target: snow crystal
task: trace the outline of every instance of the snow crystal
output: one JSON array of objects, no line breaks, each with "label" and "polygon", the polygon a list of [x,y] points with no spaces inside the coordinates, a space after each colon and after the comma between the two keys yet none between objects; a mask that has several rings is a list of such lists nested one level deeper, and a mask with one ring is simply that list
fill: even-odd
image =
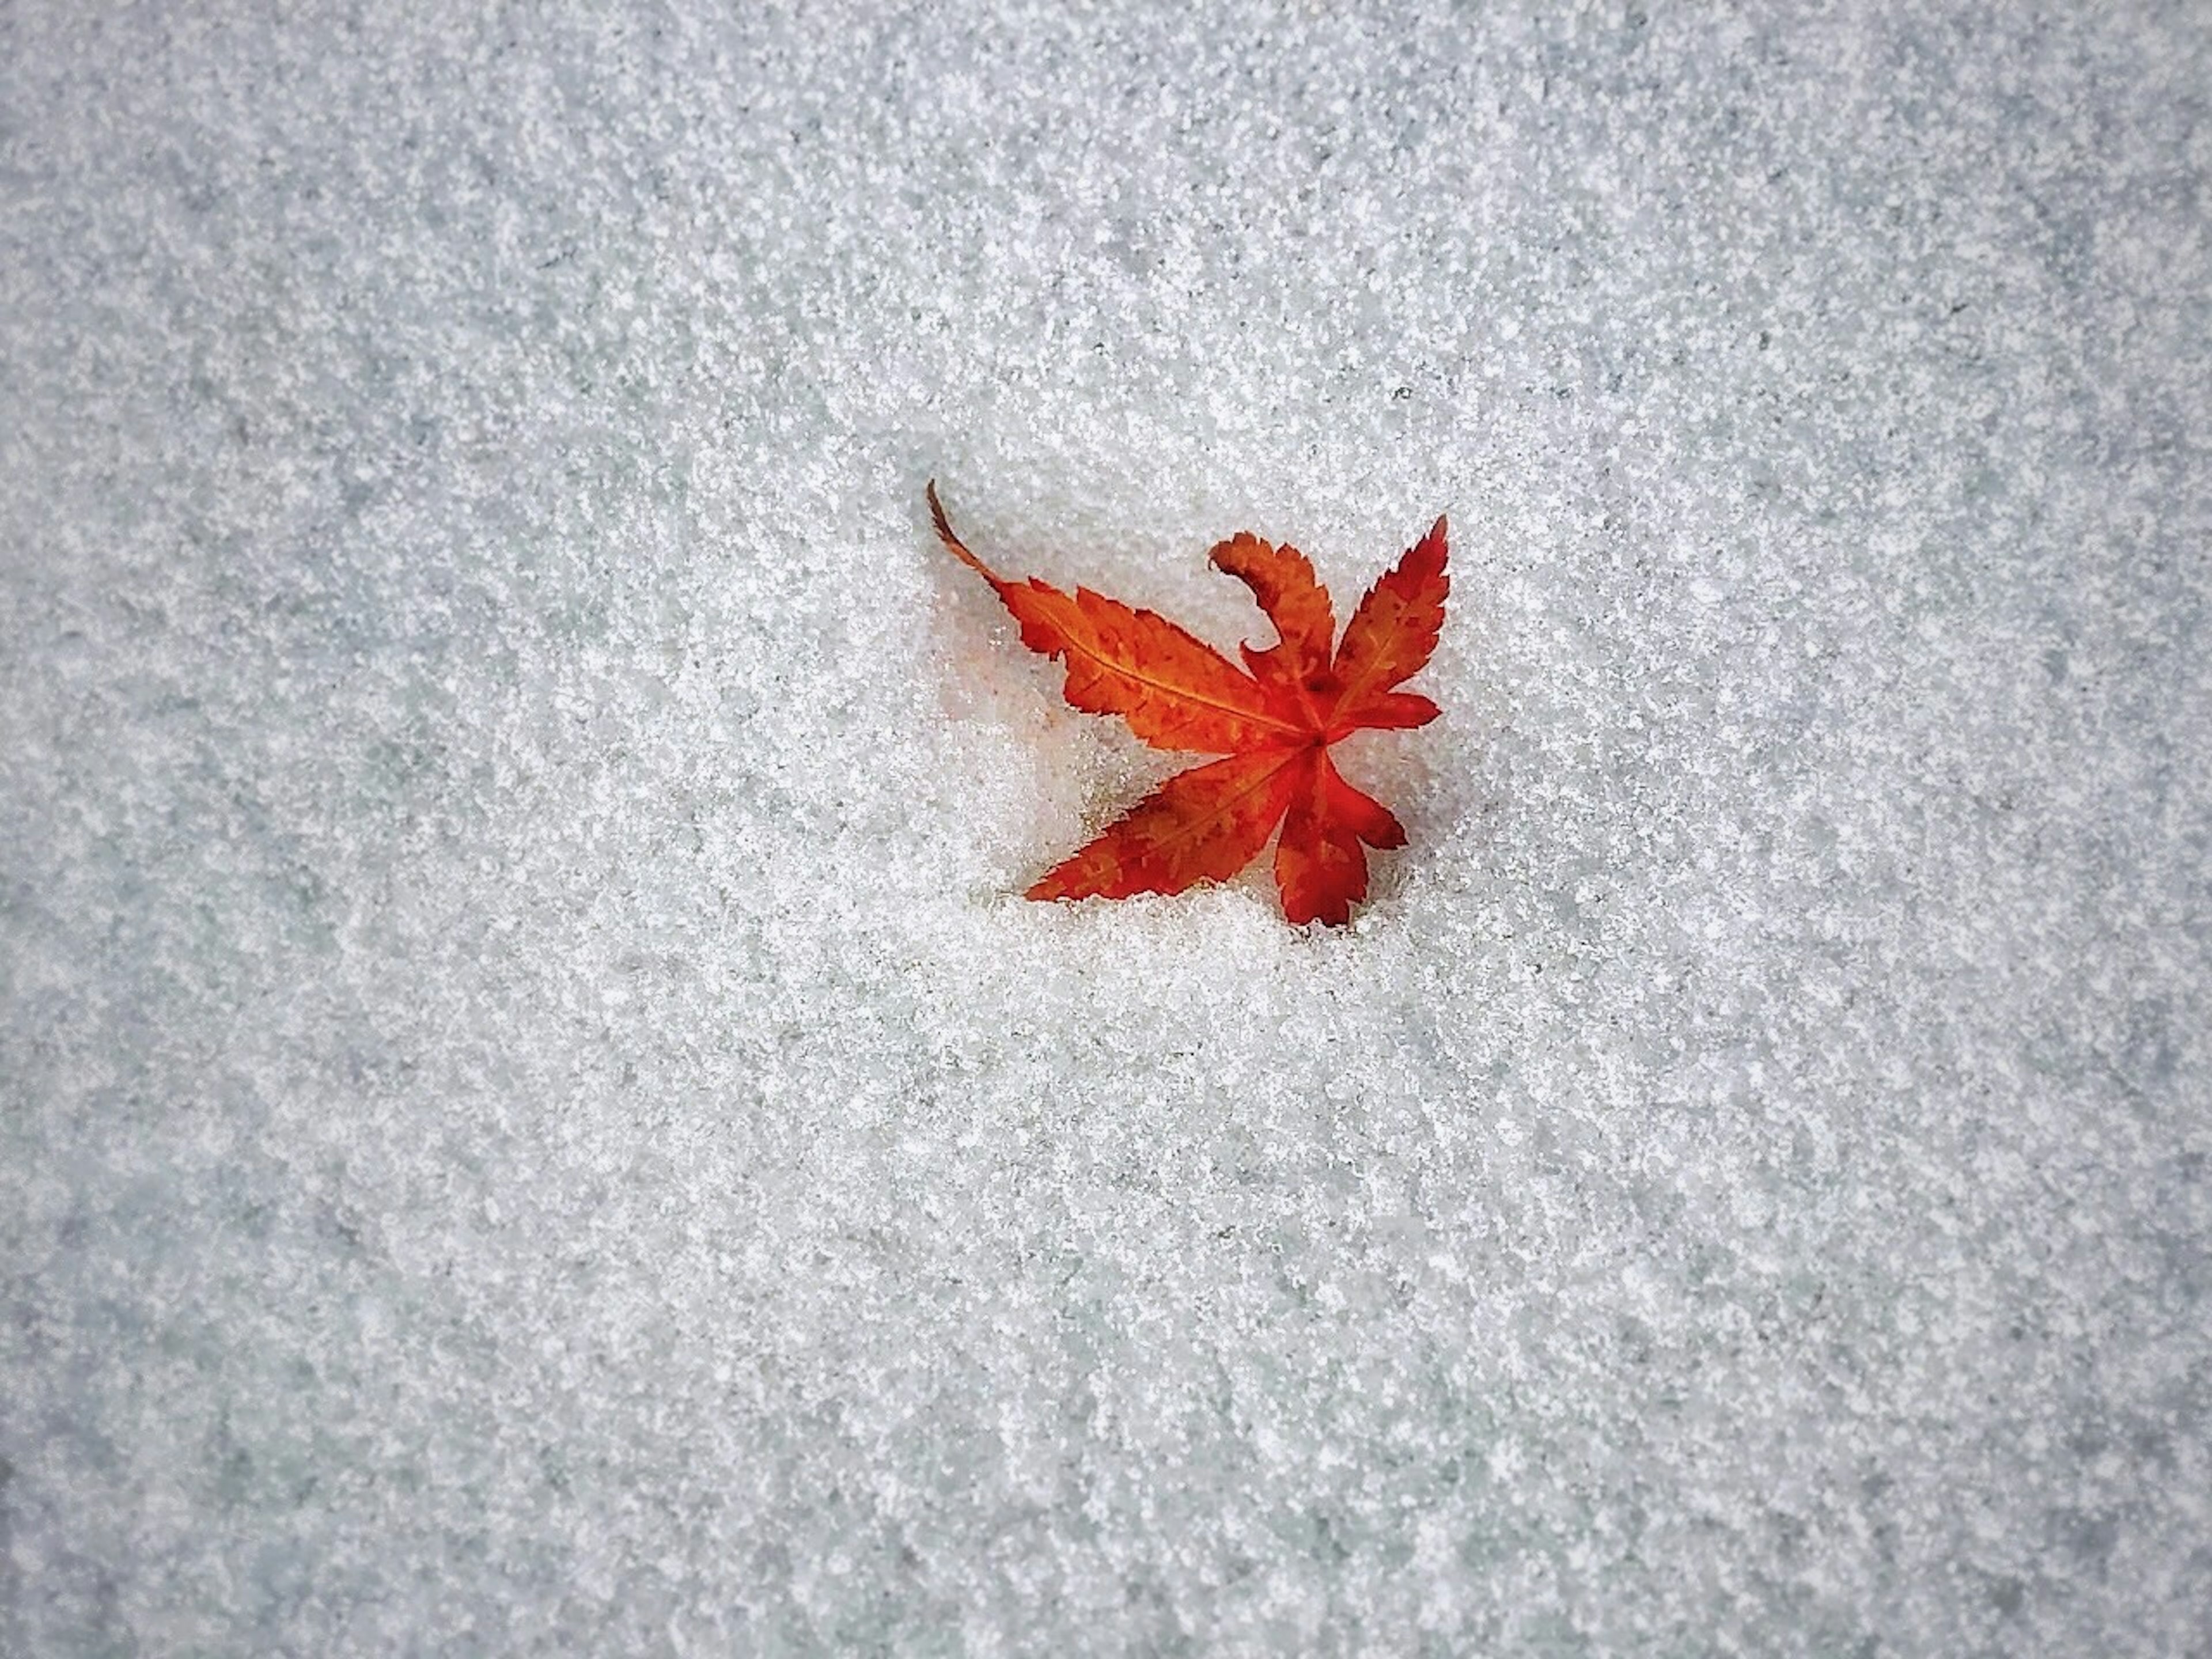
[{"label": "snow crystal", "polygon": [[[2183,1653],[2212,1607],[2212,750],[2210,27],[2191,7],[1597,7],[1008,6],[111,9],[27,0],[0,70],[0,1647],[12,1652]],[[1173,762],[1064,707],[986,590],[934,545],[921,496],[933,476],[971,544],[1004,568],[1151,605],[1229,645],[1266,629],[1204,550],[1241,528],[1306,549],[1343,605],[1442,511],[1454,525],[1454,606],[1423,690],[1445,718],[1342,751],[1411,831],[1352,929],[1293,933],[1259,873],[1182,898],[1039,907],[1019,889]]]}]

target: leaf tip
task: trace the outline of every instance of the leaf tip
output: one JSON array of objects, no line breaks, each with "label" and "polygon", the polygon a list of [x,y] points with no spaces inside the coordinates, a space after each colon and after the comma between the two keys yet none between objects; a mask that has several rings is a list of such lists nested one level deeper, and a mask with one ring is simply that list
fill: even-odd
[{"label": "leaf tip", "polygon": [[925,494],[935,531],[943,545],[957,557],[981,576],[1003,595],[1006,584],[962,542],[951,527],[933,477],[926,485]]}]

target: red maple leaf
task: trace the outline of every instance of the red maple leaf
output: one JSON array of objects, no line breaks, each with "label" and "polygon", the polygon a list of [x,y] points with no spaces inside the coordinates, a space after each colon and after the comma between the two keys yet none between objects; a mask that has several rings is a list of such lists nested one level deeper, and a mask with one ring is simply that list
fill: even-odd
[{"label": "red maple leaf", "polygon": [[1048,872],[1026,890],[1030,899],[1121,898],[1141,892],[1178,893],[1200,882],[1225,880],[1246,867],[1280,824],[1274,867],[1285,913],[1291,922],[1342,925],[1367,890],[1366,847],[1393,849],[1406,843],[1405,831],[1391,812],[1341,777],[1329,748],[1356,730],[1419,727],[1441,712],[1428,698],[1394,689],[1425,665],[1437,642],[1448,591],[1446,520],[1442,517],[1365,595],[1332,654],[1334,621],[1331,601],[1303,553],[1243,532],[1214,546],[1210,562],[1248,586],[1279,636],[1267,649],[1240,647],[1244,669],[1173,623],[1080,587],[1071,596],[1036,580],[1010,581],[990,570],[952,532],[932,482],[926,493],[938,533],[947,549],[989,582],[1017,621],[1027,647],[1066,663],[1065,696],[1079,710],[1121,715],[1138,738],[1154,747],[1226,757],[1172,776],[1090,843]]}]

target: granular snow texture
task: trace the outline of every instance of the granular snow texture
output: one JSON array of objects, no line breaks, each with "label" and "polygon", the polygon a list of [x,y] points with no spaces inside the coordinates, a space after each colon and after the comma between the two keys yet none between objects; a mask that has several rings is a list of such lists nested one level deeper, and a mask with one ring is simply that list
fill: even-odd
[{"label": "granular snow texture", "polygon": [[[11,1654],[2207,1654],[2212,1646],[2212,14],[2201,5],[1261,7],[146,5],[16,0],[0,13],[0,1639]],[[1018,891],[1173,763],[1066,707],[982,586],[933,544],[921,500],[933,476],[972,544],[1006,568],[1153,605],[1227,646],[1267,630],[1203,550],[1240,528],[1306,548],[1344,605],[1441,511],[1454,525],[1453,614],[1421,689],[1446,717],[1346,744],[1345,763],[1411,830],[1350,930],[1289,929],[1261,874],[1176,898],[1038,906]]]}]

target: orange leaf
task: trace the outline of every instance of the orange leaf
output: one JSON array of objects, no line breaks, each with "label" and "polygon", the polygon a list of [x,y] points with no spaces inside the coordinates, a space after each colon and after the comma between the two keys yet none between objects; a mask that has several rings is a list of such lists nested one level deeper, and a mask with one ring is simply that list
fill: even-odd
[{"label": "orange leaf", "polygon": [[1441,516],[1427,535],[1402,556],[1400,563],[1371,587],[1345,629],[1334,666],[1340,688],[1336,721],[1346,732],[1360,726],[1422,724],[1422,720],[1365,718],[1383,695],[1424,666],[1433,652],[1443,619],[1443,605],[1450,586],[1445,571],[1447,523]]},{"label": "orange leaf", "polygon": [[1348,921],[1350,905],[1366,896],[1368,865],[1361,843],[1385,849],[1404,845],[1405,830],[1388,810],[1341,779],[1323,747],[1304,751],[1278,844],[1275,870],[1285,916],[1297,925],[1316,920],[1339,926]]},{"label": "orange leaf", "polygon": [[931,484],[928,497],[938,531],[946,547],[988,580],[1020,624],[1023,642],[1036,653],[1066,661],[1065,696],[1073,706],[1087,712],[1120,714],[1140,739],[1158,748],[1228,755],[1299,735],[1299,724],[1276,714],[1263,687],[1210,647],[1165,619],[1079,587],[1073,597],[1037,580],[1013,581],[999,577],[961,543],[951,529]]},{"label": "orange leaf", "polygon": [[1180,892],[1200,882],[1229,879],[1256,857],[1280,823],[1274,870],[1287,918],[1340,926],[1367,891],[1366,848],[1397,848],[1407,838],[1395,817],[1336,771],[1329,746],[1358,728],[1401,729],[1425,725],[1440,712],[1429,698],[1394,689],[1425,665],[1436,645],[1449,588],[1445,521],[1442,519],[1365,596],[1331,658],[1334,608],[1304,554],[1243,532],[1214,546],[1212,562],[1245,583],[1277,630],[1278,644],[1243,649],[1244,669],[1166,619],[1079,588],[1072,596],[1037,580],[1012,581],[993,572],[953,533],[932,483],[926,494],[938,533],[946,548],[988,581],[1018,622],[1025,646],[1066,664],[1065,696],[1077,708],[1121,715],[1137,737],[1155,746],[1227,756],[1173,776],[1088,844],[1036,880],[1026,896],[1054,899]]},{"label": "orange leaf", "polygon": [[1218,568],[1245,582],[1278,631],[1280,644],[1261,653],[1242,647],[1244,660],[1256,678],[1278,684],[1303,683],[1328,668],[1335,623],[1329,595],[1316,581],[1310,562],[1293,547],[1276,547],[1248,532],[1242,532],[1212,549],[1210,561]]},{"label": "orange leaf", "polygon": [[1126,897],[1139,892],[1177,893],[1200,881],[1229,879],[1256,857],[1284,815],[1293,784],[1310,750],[1275,748],[1257,750],[1195,767],[1173,776],[1088,845],[1043,876],[1026,892],[1030,898]]}]

